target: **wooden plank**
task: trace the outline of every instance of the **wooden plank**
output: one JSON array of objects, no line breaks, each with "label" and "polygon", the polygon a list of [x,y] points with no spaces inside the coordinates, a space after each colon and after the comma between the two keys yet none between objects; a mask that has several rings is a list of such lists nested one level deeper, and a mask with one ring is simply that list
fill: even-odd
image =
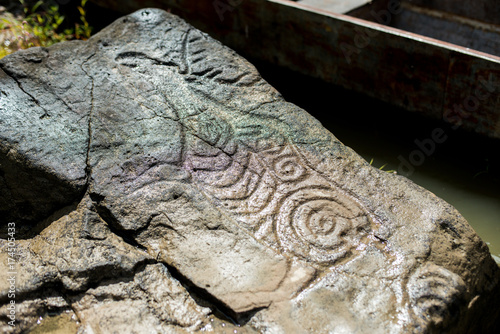
[{"label": "wooden plank", "polygon": [[471,57],[466,54],[458,52],[454,52],[450,54],[449,74],[446,87],[446,93],[443,105],[443,119],[452,124],[483,134],[498,138],[500,138],[500,62],[494,62],[487,58],[477,57]]},{"label": "wooden plank", "polygon": [[419,34],[487,53],[500,56],[500,26],[456,15],[403,3],[401,13],[393,18],[391,25],[392,27]]},{"label": "wooden plank", "polygon": [[500,1],[496,0],[480,0],[468,1],[446,0],[402,0],[406,2],[424,7],[450,13],[484,22],[496,24],[500,24]]}]

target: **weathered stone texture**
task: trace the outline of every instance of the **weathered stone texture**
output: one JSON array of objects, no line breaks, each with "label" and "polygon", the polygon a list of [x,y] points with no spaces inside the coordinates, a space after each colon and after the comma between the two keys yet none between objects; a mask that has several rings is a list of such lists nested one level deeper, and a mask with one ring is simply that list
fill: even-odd
[{"label": "weathered stone texture", "polygon": [[[18,52],[0,60],[0,204],[2,229],[10,221],[18,222],[17,281],[18,327],[1,326],[5,332],[20,332],[35,325],[40,316],[64,312],[75,316],[79,333],[137,332],[181,333],[205,330],[245,333],[389,333],[493,330],[498,312],[500,272],[485,245],[455,208],[405,178],[375,169],[333,136],[305,111],[287,102],[243,58],[175,16],[156,9],[145,9],[120,19],[85,42],[73,42]],[[7,274],[0,274],[0,318],[7,320]],[[8,241],[2,238],[1,264],[6,264]]]}]

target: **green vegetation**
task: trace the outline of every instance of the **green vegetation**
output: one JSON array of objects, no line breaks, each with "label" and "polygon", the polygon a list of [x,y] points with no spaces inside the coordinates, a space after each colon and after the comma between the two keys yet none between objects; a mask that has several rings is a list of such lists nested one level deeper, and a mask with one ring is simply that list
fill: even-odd
[{"label": "green vegetation", "polygon": [[[396,174],[396,171],[394,170],[384,170],[384,169],[387,165],[389,163],[386,163],[384,164],[380,167],[377,168],[380,170],[382,170],[387,172],[390,173]],[[373,165],[374,159],[372,158],[369,163],[372,167]]]},{"label": "green vegetation", "polygon": [[5,10],[0,11],[0,58],[18,50],[36,46],[41,46],[46,47],[56,43],[73,39],[80,39],[84,40],[90,37],[92,29],[89,25],[87,20],[85,7],[87,0],[81,0],[80,6],[77,7],[80,15],[80,21],[73,24],[63,24],[66,18],[60,12],[57,3],[50,1],[38,1],[33,6],[29,7],[25,0],[19,0],[24,12],[16,15]]}]

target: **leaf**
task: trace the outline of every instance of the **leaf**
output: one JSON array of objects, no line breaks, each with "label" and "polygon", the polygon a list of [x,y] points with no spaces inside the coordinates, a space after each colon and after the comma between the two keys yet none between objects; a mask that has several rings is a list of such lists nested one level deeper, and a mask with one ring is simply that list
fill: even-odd
[{"label": "leaf", "polygon": [[37,12],[36,11],[38,8],[39,7],[44,3],[42,2],[44,1],[40,0],[32,7],[31,11],[33,12]]},{"label": "leaf", "polygon": [[57,18],[56,21],[57,26],[61,25],[65,18],[64,16],[61,16]]},{"label": "leaf", "polygon": [[28,13],[28,9],[26,5],[24,0],[19,0],[19,1],[23,7],[23,10],[26,15]]}]

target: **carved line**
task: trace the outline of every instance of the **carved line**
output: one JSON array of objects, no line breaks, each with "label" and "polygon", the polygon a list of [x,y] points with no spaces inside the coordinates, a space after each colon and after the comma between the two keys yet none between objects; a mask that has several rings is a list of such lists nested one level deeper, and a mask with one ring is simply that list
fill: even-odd
[{"label": "carved line", "polygon": [[[370,210],[367,210],[360,200],[349,191],[341,187],[333,180],[329,178],[325,178],[324,174],[318,171],[308,163],[307,159],[292,145],[289,145],[297,156],[298,161],[297,164],[297,168],[302,167],[306,173],[310,169],[332,184],[335,187],[322,187],[330,191],[340,193],[338,196],[343,196],[349,201],[354,201],[360,208],[362,212],[367,211],[367,217],[370,213]],[[173,62],[166,62],[153,58],[147,56],[141,53],[122,53],[115,59],[118,61],[130,57],[134,57],[140,59],[149,59],[160,65],[176,66],[181,67]],[[188,132],[198,138],[206,142],[210,145],[212,145],[220,140],[221,133],[216,132],[216,138],[211,140],[208,139],[204,136],[184,122],[180,121],[189,131]],[[188,53],[187,49],[188,37],[190,30],[188,30],[184,36],[182,53],[186,68],[185,70],[179,68],[179,73],[184,74],[189,70],[189,65],[187,62],[187,57]],[[263,162],[267,170],[274,174],[273,176],[282,181],[283,179],[276,171],[276,165],[273,169],[266,160],[259,157],[259,161]],[[224,71],[218,69],[214,70],[212,69],[204,73],[207,78],[213,79]],[[225,79],[219,78],[218,82],[226,80],[227,83],[234,84],[238,81],[242,80],[249,73],[244,73],[233,79]],[[278,147],[278,151],[273,151],[273,148],[259,153],[264,154],[280,154],[285,149],[285,145]],[[280,210],[283,204],[292,194],[285,194],[278,202],[277,209]],[[293,181],[297,182],[303,182],[310,175],[307,173]],[[261,184],[264,176],[257,173],[251,175],[256,175],[258,179],[258,184]],[[188,85],[191,89],[206,96],[206,93]],[[274,191],[271,197],[266,199],[268,203],[272,202],[275,191]],[[235,163],[239,163],[233,156],[229,155],[230,160]],[[252,183],[249,181],[243,184],[243,188],[248,187]],[[241,165],[244,171],[249,171],[248,166]],[[250,190],[251,195],[255,192],[256,186]],[[249,196],[242,198],[237,198],[235,199],[244,200],[250,198]],[[227,154],[221,147],[217,147],[224,153]],[[220,130],[224,130],[225,134],[228,129],[219,128]],[[279,236],[275,234],[276,240],[280,240]],[[289,158],[295,158],[295,155],[290,155]],[[279,219],[280,218],[275,218],[275,225]],[[231,140],[228,139],[223,142],[227,143]],[[315,189],[315,187],[313,186],[307,189]],[[229,138],[233,136],[232,132],[229,136]],[[301,192],[306,188],[300,188]],[[305,161],[304,166],[300,163]],[[241,181],[243,178],[243,173],[240,179]],[[238,151],[238,147],[236,147],[236,151]],[[279,157],[279,159],[283,159],[283,157]],[[337,204],[341,205],[344,203],[339,203]],[[279,181],[275,180],[274,181],[279,183]],[[211,132],[209,129],[207,132]],[[207,171],[211,171],[209,168]],[[206,188],[209,185],[205,185]],[[167,100],[169,99],[164,96]]]}]

